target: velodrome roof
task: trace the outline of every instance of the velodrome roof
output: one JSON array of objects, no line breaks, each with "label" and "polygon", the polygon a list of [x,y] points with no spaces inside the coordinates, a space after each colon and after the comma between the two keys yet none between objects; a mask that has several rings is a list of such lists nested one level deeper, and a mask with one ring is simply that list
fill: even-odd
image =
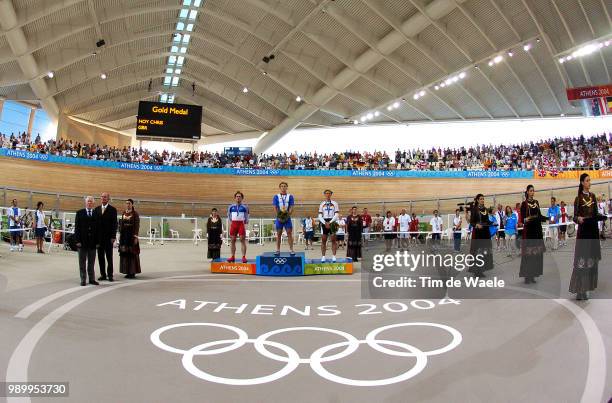
[{"label": "velodrome roof", "polygon": [[[601,0],[210,0],[198,1],[197,13],[180,18],[184,0],[1,0],[0,5],[0,95],[7,99],[39,102],[52,115],[62,113],[121,130],[135,128],[138,100],[158,100],[162,94],[175,94],[175,103],[196,103],[205,106],[203,135],[279,132],[295,127],[345,125],[364,119],[370,122],[406,122],[540,117],[581,114],[566,101],[565,88],[611,83],[612,47],[604,47],[583,58],[560,63],[559,59],[591,41],[610,39],[612,31],[612,2]],[[164,86],[170,56],[184,56],[177,86]],[[190,36],[186,53],[175,47],[177,33]],[[101,38],[106,42],[101,48],[95,45]],[[267,63],[261,58],[275,55]]]}]

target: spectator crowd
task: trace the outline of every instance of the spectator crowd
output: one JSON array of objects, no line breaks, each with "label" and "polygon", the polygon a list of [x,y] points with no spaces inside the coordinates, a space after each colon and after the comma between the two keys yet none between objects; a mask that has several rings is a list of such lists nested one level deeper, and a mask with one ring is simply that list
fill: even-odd
[{"label": "spectator crowd", "polygon": [[555,174],[562,171],[577,169],[612,169],[612,133],[586,138],[582,136],[576,137],[556,138],[521,144],[507,145],[483,145],[454,148],[434,147],[430,149],[402,150],[398,149],[393,158],[383,151],[363,152],[350,151],[329,153],[293,153],[232,156],[224,153],[201,151],[151,151],[146,149],[126,146],[118,147],[95,144],[84,144],[71,140],[50,140],[44,143],[38,135],[33,141],[24,132],[16,135],[0,134],[0,145],[4,148],[48,154],[59,156],[97,160],[173,166],[188,166],[218,168],[287,169],[356,170],[424,170],[441,171],[464,170],[536,170]]}]

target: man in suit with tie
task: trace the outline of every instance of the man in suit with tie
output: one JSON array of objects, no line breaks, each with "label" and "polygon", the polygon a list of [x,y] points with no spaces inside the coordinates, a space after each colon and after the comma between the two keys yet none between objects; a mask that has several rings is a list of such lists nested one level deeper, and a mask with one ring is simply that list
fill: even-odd
[{"label": "man in suit with tie", "polygon": [[99,245],[98,236],[99,238],[98,225],[99,218],[94,211],[94,198],[88,195],[85,199],[85,208],[80,210],[76,214],[74,236],[78,250],[79,264],[81,282],[81,286],[85,286],[87,275],[89,279],[89,284],[96,285],[100,284],[95,279],[95,266],[96,250]]},{"label": "man in suit with tie", "polygon": [[98,233],[99,246],[97,250],[99,266],[101,275],[97,280],[107,280],[110,282],[114,281],[113,276],[113,246],[115,242],[117,230],[117,212],[116,208],[109,204],[110,196],[108,192],[101,193],[101,205],[96,207],[94,211],[99,218]]}]

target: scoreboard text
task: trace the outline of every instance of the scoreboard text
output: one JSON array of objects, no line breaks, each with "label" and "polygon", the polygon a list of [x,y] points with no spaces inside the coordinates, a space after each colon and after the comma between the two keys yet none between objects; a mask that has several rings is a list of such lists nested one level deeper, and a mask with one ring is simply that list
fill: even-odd
[{"label": "scoreboard text", "polygon": [[202,107],[195,105],[167,104],[154,102],[140,101],[138,111],[136,136],[164,137],[184,139],[201,139],[201,129]]}]

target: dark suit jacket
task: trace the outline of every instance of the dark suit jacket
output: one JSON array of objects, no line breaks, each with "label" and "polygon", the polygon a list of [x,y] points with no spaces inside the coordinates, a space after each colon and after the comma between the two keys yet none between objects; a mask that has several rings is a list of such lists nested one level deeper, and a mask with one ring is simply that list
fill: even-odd
[{"label": "dark suit jacket", "polygon": [[117,210],[112,206],[109,203],[103,215],[101,206],[96,207],[94,210],[97,215],[99,219],[98,228],[99,235],[99,239],[101,242],[108,241],[112,239],[116,239],[116,235],[118,226],[117,215]]},{"label": "dark suit jacket", "polygon": [[87,249],[95,248],[99,243],[99,233],[98,229],[99,221],[99,217],[93,208],[92,217],[89,217],[86,209],[81,209],[76,214],[74,238],[75,236],[76,243],[81,243],[83,248],[89,248]]}]

